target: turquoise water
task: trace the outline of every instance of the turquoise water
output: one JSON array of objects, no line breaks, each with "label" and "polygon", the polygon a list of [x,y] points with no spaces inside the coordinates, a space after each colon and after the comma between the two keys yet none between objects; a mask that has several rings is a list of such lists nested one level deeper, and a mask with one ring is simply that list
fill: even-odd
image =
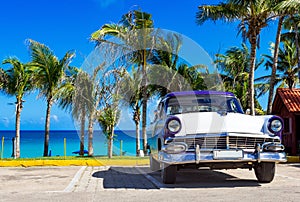
[{"label": "turquoise water", "polygon": [[[51,156],[64,156],[64,138],[66,138],[66,156],[78,156],[71,153],[79,150],[80,143],[79,134],[75,131],[50,131],[49,150],[51,150]],[[20,147],[21,153],[20,152],[21,158],[39,157],[43,156],[44,140],[44,131],[21,131]],[[123,155],[128,156],[136,156],[135,152],[136,148],[135,143],[136,142],[135,135],[135,131],[115,131],[116,135],[114,142],[113,152],[118,155],[120,154],[120,143],[122,139],[122,149]],[[94,138],[93,143],[94,151],[94,155],[107,155],[107,146],[105,137],[101,131],[94,131]],[[15,131],[0,131],[0,142],[4,136],[3,158],[11,158],[12,152],[12,139],[15,135]],[[88,141],[86,136],[85,141],[85,149],[88,150]],[[2,150],[2,144],[0,144],[0,154]]]}]

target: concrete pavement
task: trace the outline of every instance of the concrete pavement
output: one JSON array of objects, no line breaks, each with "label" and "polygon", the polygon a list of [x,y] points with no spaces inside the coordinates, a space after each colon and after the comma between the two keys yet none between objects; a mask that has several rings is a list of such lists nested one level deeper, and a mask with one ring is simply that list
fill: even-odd
[{"label": "concrete pavement", "polygon": [[165,185],[160,182],[160,172],[151,173],[148,167],[143,166],[133,167],[112,166],[92,167],[60,167],[0,168],[0,201],[98,201],[196,201],[200,200],[207,201],[292,201],[299,201],[300,195],[300,163],[277,165],[276,177],[272,183],[265,184],[261,184],[257,182],[253,171],[239,169],[235,170],[220,170],[216,171],[206,170],[194,171],[196,170],[182,170],[178,172],[177,181],[176,185]]}]

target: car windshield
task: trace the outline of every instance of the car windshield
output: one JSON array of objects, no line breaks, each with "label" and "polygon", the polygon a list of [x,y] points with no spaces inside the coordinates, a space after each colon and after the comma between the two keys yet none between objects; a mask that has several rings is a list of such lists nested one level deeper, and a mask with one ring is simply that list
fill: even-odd
[{"label": "car windshield", "polygon": [[238,101],[235,97],[222,95],[195,95],[193,96],[186,96],[174,97],[170,98],[167,102],[166,110],[168,115],[184,113],[201,112],[224,112],[243,113],[243,111]]}]

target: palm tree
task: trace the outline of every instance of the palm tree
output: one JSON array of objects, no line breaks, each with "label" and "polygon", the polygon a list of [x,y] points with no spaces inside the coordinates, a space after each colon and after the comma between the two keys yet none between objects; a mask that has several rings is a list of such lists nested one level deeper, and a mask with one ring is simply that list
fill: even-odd
[{"label": "palm tree", "polygon": [[108,157],[111,158],[113,153],[112,147],[115,134],[114,133],[114,129],[119,120],[120,114],[119,106],[120,102],[121,94],[120,96],[122,83],[121,80],[125,73],[125,69],[117,67],[112,69],[104,74],[99,84],[100,91],[99,95],[100,99],[99,103],[100,107],[97,111],[96,116],[102,130],[107,140],[108,144]]},{"label": "palm tree", "polygon": [[232,47],[227,50],[224,55],[222,54],[217,54],[215,62],[218,66],[218,68],[221,72],[221,76],[223,80],[226,91],[233,92],[241,102],[243,109],[247,108],[249,95],[248,91],[249,77],[249,64],[250,56],[249,51],[246,44],[242,44],[242,48],[236,47]]},{"label": "palm tree", "polygon": [[[81,122],[82,124],[81,127],[83,131],[83,124],[85,115],[87,115],[88,119],[88,153],[89,157],[94,155],[93,144],[93,134],[95,121],[98,119],[97,116],[97,111],[100,104],[100,102],[103,96],[102,94],[103,94],[101,87],[99,86],[100,84],[97,78],[98,73],[102,71],[105,64],[103,63],[99,65],[93,70],[92,75],[86,74],[88,73],[83,73],[82,77],[79,77],[79,79],[76,84],[77,88],[76,86],[77,91],[75,94],[75,100],[78,104],[73,105],[80,108],[76,109],[72,109],[77,113],[80,109],[81,111]],[[81,137],[83,138],[84,134],[82,132]]]},{"label": "palm tree", "polygon": [[[288,15],[292,15],[290,19],[293,19],[297,9],[300,5],[300,1],[290,0],[287,0],[283,1],[273,1],[274,5],[272,7],[277,14],[279,18],[278,23],[274,50],[273,63],[270,81],[269,88],[268,104],[267,109],[267,114],[271,114],[272,108],[272,104],[274,91],[276,75],[277,65],[278,58],[279,46],[281,39],[281,32],[284,21],[288,16]],[[296,27],[294,23],[291,23],[294,25],[290,26],[291,27]],[[296,41],[296,47],[300,47],[298,46]],[[298,58],[300,58],[300,56],[298,53]],[[298,67],[300,68],[300,62]],[[300,22],[299,19],[298,22]]]},{"label": "palm tree", "polygon": [[180,35],[173,33],[167,33],[166,35],[158,36],[157,39],[157,43],[154,50],[151,52],[151,56],[150,61],[152,65],[150,67],[148,72],[152,90],[152,91],[156,93],[161,97],[165,95],[171,91],[195,90],[206,89],[207,87],[204,82],[204,76],[206,73],[206,68],[204,65],[200,65],[190,66],[184,62],[180,60],[179,56],[179,52],[182,45],[182,39]]},{"label": "palm tree", "polygon": [[132,108],[133,112],[132,120],[135,122],[136,130],[136,156],[140,156],[140,117],[141,113],[140,111],[142,104],[141,82],[141,76],[138,71],[133,68],[132,67],[131,73],[128,72],[124,75],[121,86],[121,93],[123,98],[122,99],[126,102],[123,104],[128,105]]},{"label": "palm tree", "polygon": [[71,68],[68,72],[66,76],[66,80],[63,85],[64,91],[60,91],[59,99],[58,105],[63,109],[69,111],[74,119],[80,122],[80,138],[79,155],[82,156],[84,155],[84,142],[85,132],[86,118],[87,114],[91,111],[91,103],[92,99],[91,95],[93,84],[89,78],[88,74],[80,69],[75,68]]},{"label": "palm tree", "polygon": [[20,124],[21,112],[23,108],[23,96],[27,93],[32,90],[33,86],[31,63],[22,64],[17,58],[8,58],[3,61],[3,64],[10,64],[11,68],[5,71],[6,70],[1,69],[0,73],[1,83],[3,84],[2,91],[11,96],[15,96],[16,100],[15,104],[16,106],[16,111],[15,130],[16,128],[15,135],[15,158],[20,158]]},{"label": "palm tree", "polygon": [[[300,22],[300,17],[299,13],[297,13],[293,15],[292,14],[287,18],[285,19],[284,24],[284,29],[287,30],[291,30],[287,33],[282,34],[282,38],[285,39],[292,39],[296,46],[296,52],[298,60],[297,65],[299,69],[300,67],[300,38],[299,34]],[[299,71],[298,76],[300,79],[300,73]],[[294,12],[292,11],[291,11],[292,13]]]},{"label": "palm tree", "polygon": [[103,132],[106,137],[108,144],[108,157],[111,158],[112,158],[113,152],[113,148],[112,150],[113,145],[114,133],[114,128],[118,122],[120,115],[120,110],[116,108],[111,105],[109,105],[103,109],[99,114],[98,119],[99,124],[102,129]]},{"label": "palm tree", "polygon": [[[246,109],[248,105],[249,96],[248,92],[249,82],[249,73],[250,69],[249,65],[250,57],[249,50],[246,45],[247,44],[242,44],[242,48],[238,47],[232,47],[227,50],[224,55],[222,54],[217,54],[215,62],[218,66],[218,68],[221,72],[221,76],[226,90],[234,93],[241,102],[243,108]],[[256,70],[263,62],[263,58],[256,63]],[[255,110],[259,109],[261,108],[256,99],[255,100]]]},{"label": "palm tree", "polygon": [[[91,102],[94,100],[93,95],[93,88],[94,86],[92,81],[89,76],[86,72],[80,71],[77,78],[76,78],[74,98],[72,100],[73,105],[72,106],[72,116],[80,121],[80,155],[84,155],[84,145],[85,127],[86,117],[92,110],[93,103]],[[92,141],[91,138],[89,138],[89,154],[91,157],[92,153],[91,145]]]},{"label": "palm tree", "polygon": [[294,31],[297,54],[298,61],[297,66],[298,64],[298,68],[300,68],[300,46],[299,42],[300,38],[299,33],[300,21],[299,10],[300,2],[297,0],[285,0],[279,5],[278,9],[285,9],[289,15],[289,19],[285,23],[285,28],[289,27],[290,28]]},{"label": "palm tree", "polygon": [[[293,41],[283,41],[283,47],[279,49],[278,60],[278,64],[277,73],[275,79],[275,85],[279,85],[279,87],[283,87],[286,85],[290,89],[294,88],[297,82],[297,74],[300,69],[300,68],[297,67],[297,58],[295,42],[294,44]],[[269,91],[269,82],[272,76],[268,75],[256,79],[256,81],[260,81],[264,82],[264,85],[261,85],[261,93],[259,94],[263,94]],[[265,65],[266,65],[266,69],[268,70],[268,68],[272,67],[273,57],[267,55],[265,56],[268,60]]]},{"label": "palm tree", "polygon": [[217,5],[213,6],[205,5],[199,7],[196,18],[199,25],[203,24],[205,21],[210,20],[215,21],[219,20],[223,20],[229,22],[236,20],[240,20],[239,27],[240,31],[238,31],[242,33],[243,38],[248,39],[251,46],[250,53],[250,60],[249,83],[249,103],[251,114],[253,115],[255,114],[254,105],[254,73],[256,60],[256,49],[259,48],[260,34],[261,30],[268,25],[268,22],[272,19],[273,15],[271,4],[272,1],[260,0],[247,1],[235,0],[228,0],[227,3],[221,3]]},{"label": "palm tree", "polygon": [[[152,87],[161,97],[171,91],[180,90],[178,85],[174,89],[174,85],[178,84],[179,84],[178,79],[178,71],[177,71],[179,63],[179,51],[182,45],[182,39],[178,34],[168,33],[166,37],[162,36],[157,37],[158,44],[154,50],[152,51],[150,60],[153,65],[150,70],[150,74],[151,84],[156,86]],[[159,77],[159,82],[158,80]]]},{"label": "palm tree", "polygon": [[45,130],[44,148],[44,152],[43,156],[48,156],[49,141],[50,119],[51,108],[55,101],[59,99],[60,91],[64,91],[62,83],[63,84],[65,77],[65,71],[68,67],[72,59],[75,55],[75,53],[71,51],[67,52],[60,61],[54,54],[52,50],[51,50],[45,45],[33,40],[29,39],[28,44],[33,64],[36,66],[36,87],[40,90],[40,94],[46,98],[47,104]]},{"label": "palm tree", "polygon": [[147,64],[147,56],[149,52],[148,48],[149,40],[149,36],[152,30],[148,28],[153,28],[153,22],[151,14],[144,12],[135,10],[129,12],[122,16],[122,20],[117,24],[107,24],[103,25],[100,29],[91,34],[91,41],[96,41],[98,45],[104,42],[111,43],[110,41],[106,40],[106,36],[113,36],[119,38],[125,44],[119,44],[118,43],[119,47],[124,47],[128,50],[132,50],[134,56],[130,60],[135,63],[141,67],[142,76],[142,107],[142,128],[143,144],[144,152],[146,152],[147,140],[146,132],[147,118],[147,102],[148,98],[146,86],[147,80],[146,70]]}]

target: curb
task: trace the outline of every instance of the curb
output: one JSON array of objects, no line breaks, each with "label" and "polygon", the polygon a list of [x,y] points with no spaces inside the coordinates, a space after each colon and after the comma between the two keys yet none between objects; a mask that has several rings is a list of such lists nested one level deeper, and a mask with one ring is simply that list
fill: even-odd
[{"label": "curb", "polygon": [[150,164],[148,159],[134,160],[116,160],[112,159],[104,160],[90,159],[86,159],[88,160],[0,160],[0,167],[22,167],[43,166],[137,166],[146,165]]},{"label": "curb", "polygon": [[[81,160],[65,160],[61,159],[63,160],[0,160],[0,167],[22,167],[43,166],[138,166],[149,165],[149,159],[125,160],[106,159],[104,160],[91,159]],[[300,163],[300,156],[287,156],[287,163]]]},{"label": "curb", "polygon": [[287,163],[300,163],[300,156],[287,156]]}]

